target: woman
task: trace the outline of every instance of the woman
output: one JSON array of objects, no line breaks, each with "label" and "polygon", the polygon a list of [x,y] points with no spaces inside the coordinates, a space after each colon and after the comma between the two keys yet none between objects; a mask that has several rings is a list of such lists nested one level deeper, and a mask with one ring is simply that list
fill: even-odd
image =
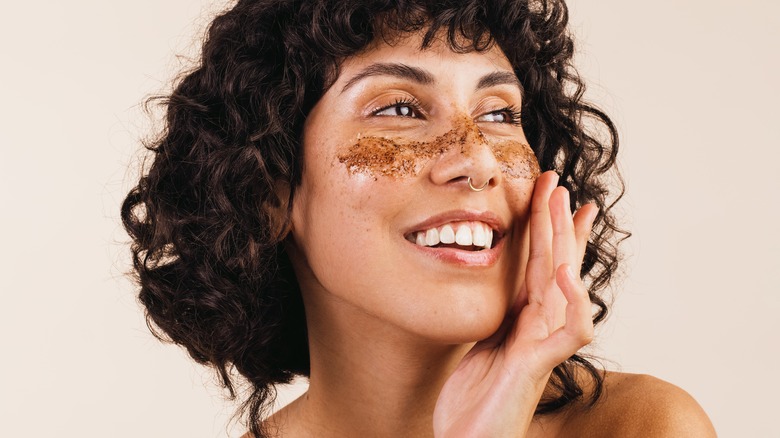
[{"label": "woman", "polygon": [[[184,76],[164,102],[167,112],[166,131],[151,147],[155,155],[151,167],[125,201],[121,215],[134,241],[134,260],[150,325],[156,333],[186,347],[194,360],[214,366],[232,395],[239,381],[232,367],[252,386],[245,407],[251,436],[711,436],[715,433],[701,408],[681,389],[649,377],[604,373],[576,352],[593,338],[593,325],[603,319],[607,309],[599,294],[617,268],[616,238],[622,233],[614,222],[606,178],[615,163],[617,136],[609,117],[581,100],[583,85],[571,66],[572,42],[566,31],[567,11],[562,1],[427,2],[259,1],[241,1],[212,22],[199,66]],[[298,375],[310,378],[308,393],[270,417],[266,413],[275,385]]]}]

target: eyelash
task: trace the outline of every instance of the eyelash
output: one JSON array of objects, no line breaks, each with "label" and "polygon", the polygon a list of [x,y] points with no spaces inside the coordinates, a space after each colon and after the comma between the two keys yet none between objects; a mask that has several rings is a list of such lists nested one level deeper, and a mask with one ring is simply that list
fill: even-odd
[{"label": "eyelash", "polygon": [[[376,108],[377,109],[372,110],[372,115],[376,115],[381,112],[394,107],[399,107],[406,106],[411,108],[414,113],[419,117],[422,113],[420,109],[421,104],[416,98],[399,98],[392,104]],[[505,122],[498,122],[501,123],[506,123],[514,125],[521,125],[521,110],[512,104],[508,106],[485,114],[506,113],[509,119]],[[412,117],[410,116],[398,116],[401,117]]]},{"label": "eyelash", "polygon": [[[407,106],[411,108],[413,112],[417,113],[418,117],[423,113],[420,109],[421,105],[417,99],[413,98],[399,98],[392,104],[376,108],[372,111],[372,115],[376,115],[381,112],[394,107],[398,107]],[[403,117],[410,117],[408,116],[400,116]]]},{"label": "eyelash", "polygon": [[513,125],[521,125],[521,118],[522,110],[513,105],[508,106],[503,108],[495,111],[492,111],[487,114],[499,113],[504,112],[508,114],[508,120],[504,123],[509,123]]}]

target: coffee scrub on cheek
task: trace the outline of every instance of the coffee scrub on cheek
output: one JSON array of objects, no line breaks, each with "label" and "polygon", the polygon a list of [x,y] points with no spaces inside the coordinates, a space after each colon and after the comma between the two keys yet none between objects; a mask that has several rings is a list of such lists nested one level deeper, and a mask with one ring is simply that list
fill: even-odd
[{"label": "coffee scrub on cheek", "polygon": [[529,145],[518,140],[502,139],[490,139],[483,134],[477,125],[467,115],[456,119],[453,128],[429,141],[416,141],[398,137],[391,138],[374,136],[358,136],[357,140],[342,153],[338,154],[338,161],[346,166],[350,174],[360,173],[375,176],[405,177],[417,175],[430,160],[454,148],[459,148],[461,154],[471,154],[474,147],[487,144],[489,146],[503,173],[507,178],[535,180],[541,173],[535,154]]}]

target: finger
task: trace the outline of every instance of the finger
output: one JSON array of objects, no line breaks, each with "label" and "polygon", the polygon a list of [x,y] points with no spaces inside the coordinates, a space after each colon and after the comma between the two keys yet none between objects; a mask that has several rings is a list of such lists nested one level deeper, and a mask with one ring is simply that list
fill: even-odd
[{"label": "finger", "polygon": [[540,352],[548,358],[548,366],[553,367],[567,359],[577,352],[580,348],[592,342],[594,331],[591,312],[591,304],[587,290],[570,265],[564,263],[556,271],[556,281],[567,300],[565,324],[554,332],[539,346]]},{"label": "finger", "polygon": [[554,172],[550,171],[545,173],[537,180],[534,190],[531,206],[530,229],[529,258],[526,274],[532,281],[542,273],[544,278],[538,278],[543,281],[549,279],[553,268],[551,248],[553,238],[549,204],[550,196],[557,184],[559,176]]},{"label": "finger", "polygon": [[581,266],[590,236],[594,222],[599,210],[597,206],[591,203],[583,206],[576,212],[575,212],[573,220],[577,245],[577,258],[578,264],[575,266]]},{"label": "finger", "polygon": [[531,213],[529,221],[530,236],[529,249],[529,257],[525,272],[526,279],[522,289],[517,295],[508,313],[512,318],[516,318],[522,309],[531,300],[538,302],[542,301],[540,296],[529,297],[528,292],[542,290],[542,283],[548,281],[553,268],[551,251],[552,233],[549,210],[549,201],[550,195],[557,185],[559,178],[558,174],[553,171],[547,171],[538,178],[535,184],[531,204]]},{"label": "finger", "polygon": [[552,245],[553,263],[556,268],[563,264],[568,264],[573,266],[577,266],[577,243],[575,229],[572,215],[570,207],[570,199],[568,190],[563,187],[557,187],[551,194],[549,202],[549,206],[553,235]]}]

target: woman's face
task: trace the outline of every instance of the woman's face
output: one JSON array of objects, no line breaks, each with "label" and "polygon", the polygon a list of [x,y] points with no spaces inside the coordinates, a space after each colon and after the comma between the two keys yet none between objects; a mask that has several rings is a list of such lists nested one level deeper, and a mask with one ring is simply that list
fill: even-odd
[{"label": "woman's face", "polygon": [[392,45],[380,42],[361,54],[344,61],[338,78],[309,114],[304,130],[304,161],[302,183],[296,192],[292,213],[292,240],[289,249],[303,293],[323,302],[334,303],[425,338],[446,342],[472,342],[488,336],[499,326],[520,285],[527,256],[527,228],[530,199],[539,168],[520,125],[521,89],[509,62],[498,47],[482,53],[456,54],[443,42],[421,52],[419,35],[411,35]]}]

